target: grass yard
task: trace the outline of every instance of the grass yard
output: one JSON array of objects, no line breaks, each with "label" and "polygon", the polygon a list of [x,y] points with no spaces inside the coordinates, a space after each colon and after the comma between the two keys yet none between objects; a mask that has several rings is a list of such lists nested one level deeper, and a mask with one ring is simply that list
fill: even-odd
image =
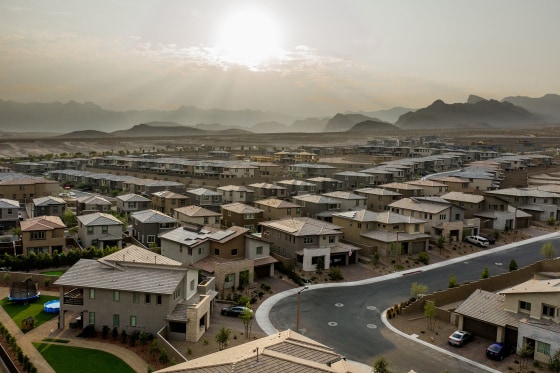
[{"label": "grass yard", "polygon": [[102,351],[90,349],[45,343],[32,343],[35,347],[57,373],[72,373],[78,371],[82,373],[96,373],[100,372],[123,373],[135,373],[133,369],[122,360],[114,355]]},{"label": "grass yard", "polygon": [[65,270],[59,270],[55,271],[51,271],[41,272],[41,274],[49,276],[62,276],[65,272]]},{"label": "grass yard", "polygon": [[9,302],[8,298],[5,298],[0,301],[0,304],[17,325],[21,328],[21,321],[31,315],[35,320],[35,328],[59,315],[55,314],[50,314],[43,311],[43,305],[48,301],[60,298],[58,297],[41,295],[36,301],[27,305],[21,303]]}]

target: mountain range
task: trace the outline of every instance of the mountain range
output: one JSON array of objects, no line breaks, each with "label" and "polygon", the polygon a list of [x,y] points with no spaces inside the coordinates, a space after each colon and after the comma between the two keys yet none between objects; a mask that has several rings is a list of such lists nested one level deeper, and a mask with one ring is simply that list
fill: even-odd
[{"label": "mountain range", "polygon": [[13,137],[15,133],[25,133],[29,132],[56,135],[88,137],[119,136],[173,136],[178,133],[190,134],[233,133],[299,133],[365,131],[374,132],[404,129],[443,128],[479,128],[483,127],[506,128],[518,128],[539,125],[560,125],[560,95],[548,94],[539,98],[516,96],[507,97],[500,101],[473,95],[469,96],[466,102],[448,104],[439,99],[426,107],[415,110],[401,107],[371,112],[352,112],[338,113],[331,117],[315,118],[299,118],[270,111],[248,110],[202,109],[192,106],[182,106],[175,110],[140,110],[118,111],[106,110],[91,102],[79,103],[72,101],[65,103],[22,103],[0,100],[0,131],[3,137]]}]

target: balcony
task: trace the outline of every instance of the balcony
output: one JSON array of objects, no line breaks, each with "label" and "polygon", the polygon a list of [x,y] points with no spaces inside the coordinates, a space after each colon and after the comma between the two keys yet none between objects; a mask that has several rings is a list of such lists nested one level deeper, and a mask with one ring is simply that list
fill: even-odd
[{"label": "balcony", "polygon": [[68,305],[77,305],[82,306],[84,301],[83,300],[83,289],[79,288],[75,288],[71,290],[64,294],[63,300],[63,304]]}]

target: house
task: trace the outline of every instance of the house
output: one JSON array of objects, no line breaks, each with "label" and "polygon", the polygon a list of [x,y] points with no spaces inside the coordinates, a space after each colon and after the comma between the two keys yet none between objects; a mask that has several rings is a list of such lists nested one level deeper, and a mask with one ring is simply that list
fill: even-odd
[{"label": "house", "polygon": [[215,228],[221,228],[222,213],[206,209],[202,207],[194,205],[189,206],[178,208],[174,210],[174,216],[178,223],[182,225],[187,224],[203,226],[209,226]]},{"label": "house", "polygon": [[2,172],[0,175],[0,198],[8,198],[23,203],[27,203],[34,198],[53,195],[57,195],[60,189],[59,183],[53,180],[47,180],[42,177],[37,177],[9,172]]},{"label": "house", "polygon": [[164,191],[159,191],[151,194],[152,204],[152,209],[159,211],[170,216],[172,215],[174,209],[184,207],[189,205],[189,197],[185,195],[171,191],[166,190]]},{"label": "house", "polygon": [[475,215],[483,211],[485,207],[484,202],[485,198],[481,195],[467,193],[457,192],[448,192],[440,197],[444,199],[455,205],[456,205],[464,209],[464,215],[466,219],[475,218]]},{"label": "house", "polygon": [[303,271],[315,271],[319,265],[323,269],[329,269],[331,264],[342,264],[357,263],[357,256],[358,247],[342,243],[340,239],[343,233],[341,227],[324,221],[304,217],[262,222],[262,236],[265,241],[270,243],[272,255],[286,265],[292,265],[300,267]]},{"label": "house", "polygon": [[60,288],[60,298],[59,329],[65,329],[72,317],[81,316],[84,326],[93,325],[97,331],[105,326],[129,333],[140,331],[156,335],[164,328],[167,338],[192,342],[198,341],[209,327],[211,311],[215,295],[213,278],[206,278],[199,283],[197,270],[182,266],[180,262],[159,255],[137,246],[130,246],[97,260],[81,259],[53,283]]},{"label": "house", "polygon": [[222,200],[222,194],[218,192],[205,188],[197,188],[193,189],[187,190],[185,194],[190,198],[190,204],[200,206],[213,211],[217,212],[221,210]]},{"label": "house", "polygon": [[116,208],[118,213],[122,215],[128,215],[134,212],[146,210],[151,209],[152,200],[148,198],[141,195],[136,194],[132,193],[116,196]]},{"label": "house", "polygon": [[366,197],[366,205],[368,210],[379,212],[386,211],[390,208],[388,206],[395,201],[402,198],[402,194],[387,189],[379,188],[363,188],[354,190],[354,194],[360,195]]},{"label": "house", "polygon": [[333,178],[343,183],[343,190],[350,190],[358,188],[363,188],[369,186],[373,181],[373,175],[363,172],[349,171],[344,171],[333,174]]},{"label": "house", "polygon": [[78,236],[82,247],[88,248],[90,247],[103,248],[108,246],[113,247],[122,247],[122,241],[123,223],[118,219],[112,215],[99,212],[78,216]]},{"label": "house", "polygon": [[372,368],[350,362],[331,348],[302,335],[290,330],[286,330],[224,350],[156,371],[159,373],[214,372],[222,371],[227,372],[261,373],[266,372],[314,372],[337,373],[370,373]]},{"label": "house", "polygon": [[405,198],[418,197],[424,196],[424,188],[415,185],[409,184],[402,182],[393,182],[391,183],[383,184],[378,187],[380,187],[394,192],[399,193]]},{"label": "house", "polygon": [[285,180],[277,181],[276,184],[286,189],[287,195],[291,196],[305,194],[311,194],[315,192],[316,186],[315,184],[302,180],[290,179],[292,180]]},{"label": "house", "polygon": [[302,217],[302,211],[300,205],[288,201],[277,199],[271,198],[269,199],[260,200],[254,202],[255,206],[263,211],[263,220],[277,220],[290,217]]},{"label": "house", "polygon": [[222,225],[226,227],[239,226],[246,228],[252,232],[256,232],[258,225],[263,219],[263,210],[258,208],[240,203],[234,203],[222,205]]},{"label": "house", "polygon": [[291,200],[301,206],[302,216],[325,221],[328,222],[332,222],[332,213],[341,211],[341,203],[339,200],[321,195],[304,195],[300,196],[294,196]]},{"label": "house", "polygon": [[367,198],[361,195],[351,192],[339,191],[334,192],[324,193],[322,195],[338,201],[339,201],[341,210],[348,210],[366,208],[367,206]]},{"label": "house", "polygon": [[65,250],[65,242],[64,231],[66,227],[59,216],[41,216],[24,220],[20,222],[22,246],[24,255],[43,253],[48,253],[52,255],[54,251],[61,253]]},{"label": "house", "polygon": [[315,192],[319,194],[324,193],[342,190],[344,186],[344,183],[334,178],[322,177],[317,177],[313,178],[309,178],[305,181],[315,184]]},{"label": "house", "polygon": [[77,215],[82,215],[91,213],[96,212],[107,212],[111,210],[112,203],[104,197],[94,195],[77,198]]},{"label": "house", "polygon": [[254,200],[254,196],[255,192],[251,189],[244,186],[238,185],[228,185],[224,186],[220,186],[216,190],[222,194],[222,203],[242,203],[251,204]]},{"label": "house", "polygon": [[33,216],[55,216],[62,217],[64,212],[66,209],[66,202],[63,198],[49,196],[42,197],[33,199]]},{"label": "house", "polygon": [[[216,277],[216,290],[221,291],[228,289],[236,289],[244,281],[253,282],[255,269],[255,261],[246,257],[246,237],[248,229],[236,226],[224,230],[205,226],[203,227],[187,225],[160,235],[162,255],[171,258],[191,267],[199,269],[202,275]],[[264,264],[268,269],[274,263],[270,262]]]},{"label": "house", "polygon": [[0,198],[0,224],[1,228],[0,231],[5,231],[12,228],[16,227],[18,223],[19,219],[19,202],[16,200],[12,200],[4,198]]},{"label": "house", "polygon": [[[505,201],[510,205],[532,215],[532,220],[541,221],[543,222],[560,220],[560,194],[536,189],[528,189],[508,188],[485,192],[485,196],[493,196]],[[520,227],[519,221],[517,226]]]},{"label": "house", "polygon": [[341,227],[343,232],[341,239],[345,242],[360,246],[362,250],[359,255],[372,255],[376,253],[383,256],[390,256],[395,255],[394,251],[399,245],[402,254],[417,254],[428,249],[430,235],[424,233],[425,225],[425,221],[420,219],[413,218],[388,211],[378,213],[364,209],[361,210],[341,212],[333,214],[333,223]]},{"label": "house", "polygon": [[448,189],[448,185],[434,180],[412,180],[405,183],[412,185],[422,188],[424,190],[423,195],[426,196],[440,196],[443,194],[447,193]]},{"label": "house", "polygon": [[143,245],[147,247],[154,245],[159,248],[160,244],[159,235],[177,227],[177,220],[158,211],[150,209],[151,210],[138,211],[131,214],[130,219],[132,227],[132,236]]},{"label": "house", "polygon": [[469,230],[474,235],[478,234],[480,229],[480,220],[476,218],[474,219],[465,219],[463,209],[439,197],[425,197],[421,198],[406,198],[396,201],[389,205],[390,211],[414,218],[420,219],[425,221],[425,232],[437,237],[441,235],[454,241],[462,241],[464,230]]},{"label": "house", "polygon": [[256,192],[254,196],[255,200],[270,198],[275,198],[284,199],[289,197],[289,193],[288,193],[286,188],[282,186],[274,184],[268,183],[255,183],[247,185]]}]

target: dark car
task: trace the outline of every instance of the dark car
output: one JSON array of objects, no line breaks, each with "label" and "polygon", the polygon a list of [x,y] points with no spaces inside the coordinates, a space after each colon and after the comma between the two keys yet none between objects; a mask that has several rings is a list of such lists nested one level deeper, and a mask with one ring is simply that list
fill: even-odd
[{"label": "dark car", "polygon": [[486,351],[486,356],[489,358],[496,360],[502,360],[513,352],[513,349],[509,345],[501,343],[496,342],[489,346]]},{"label": "dark car", "polygon": [[468,342],[474,339],[474,335],[469,332],[465,331],[454,331],[448,338],[448,343],[453,346],[462,346]]},{"label": "dark car", "polygon": [[242,306],[230,306],[222,308],[221,313],[223,315],[231,316],[235,316],[237,317],[242,315],[245,311],[246,310],[252,314],[253,311],[249,308]]},{"label": "dark car", "polygon": [[489,244],[495,244],[496,242],[496,240],[494,236],[488,235],[480,235],[485,238],[489,241]]}]

